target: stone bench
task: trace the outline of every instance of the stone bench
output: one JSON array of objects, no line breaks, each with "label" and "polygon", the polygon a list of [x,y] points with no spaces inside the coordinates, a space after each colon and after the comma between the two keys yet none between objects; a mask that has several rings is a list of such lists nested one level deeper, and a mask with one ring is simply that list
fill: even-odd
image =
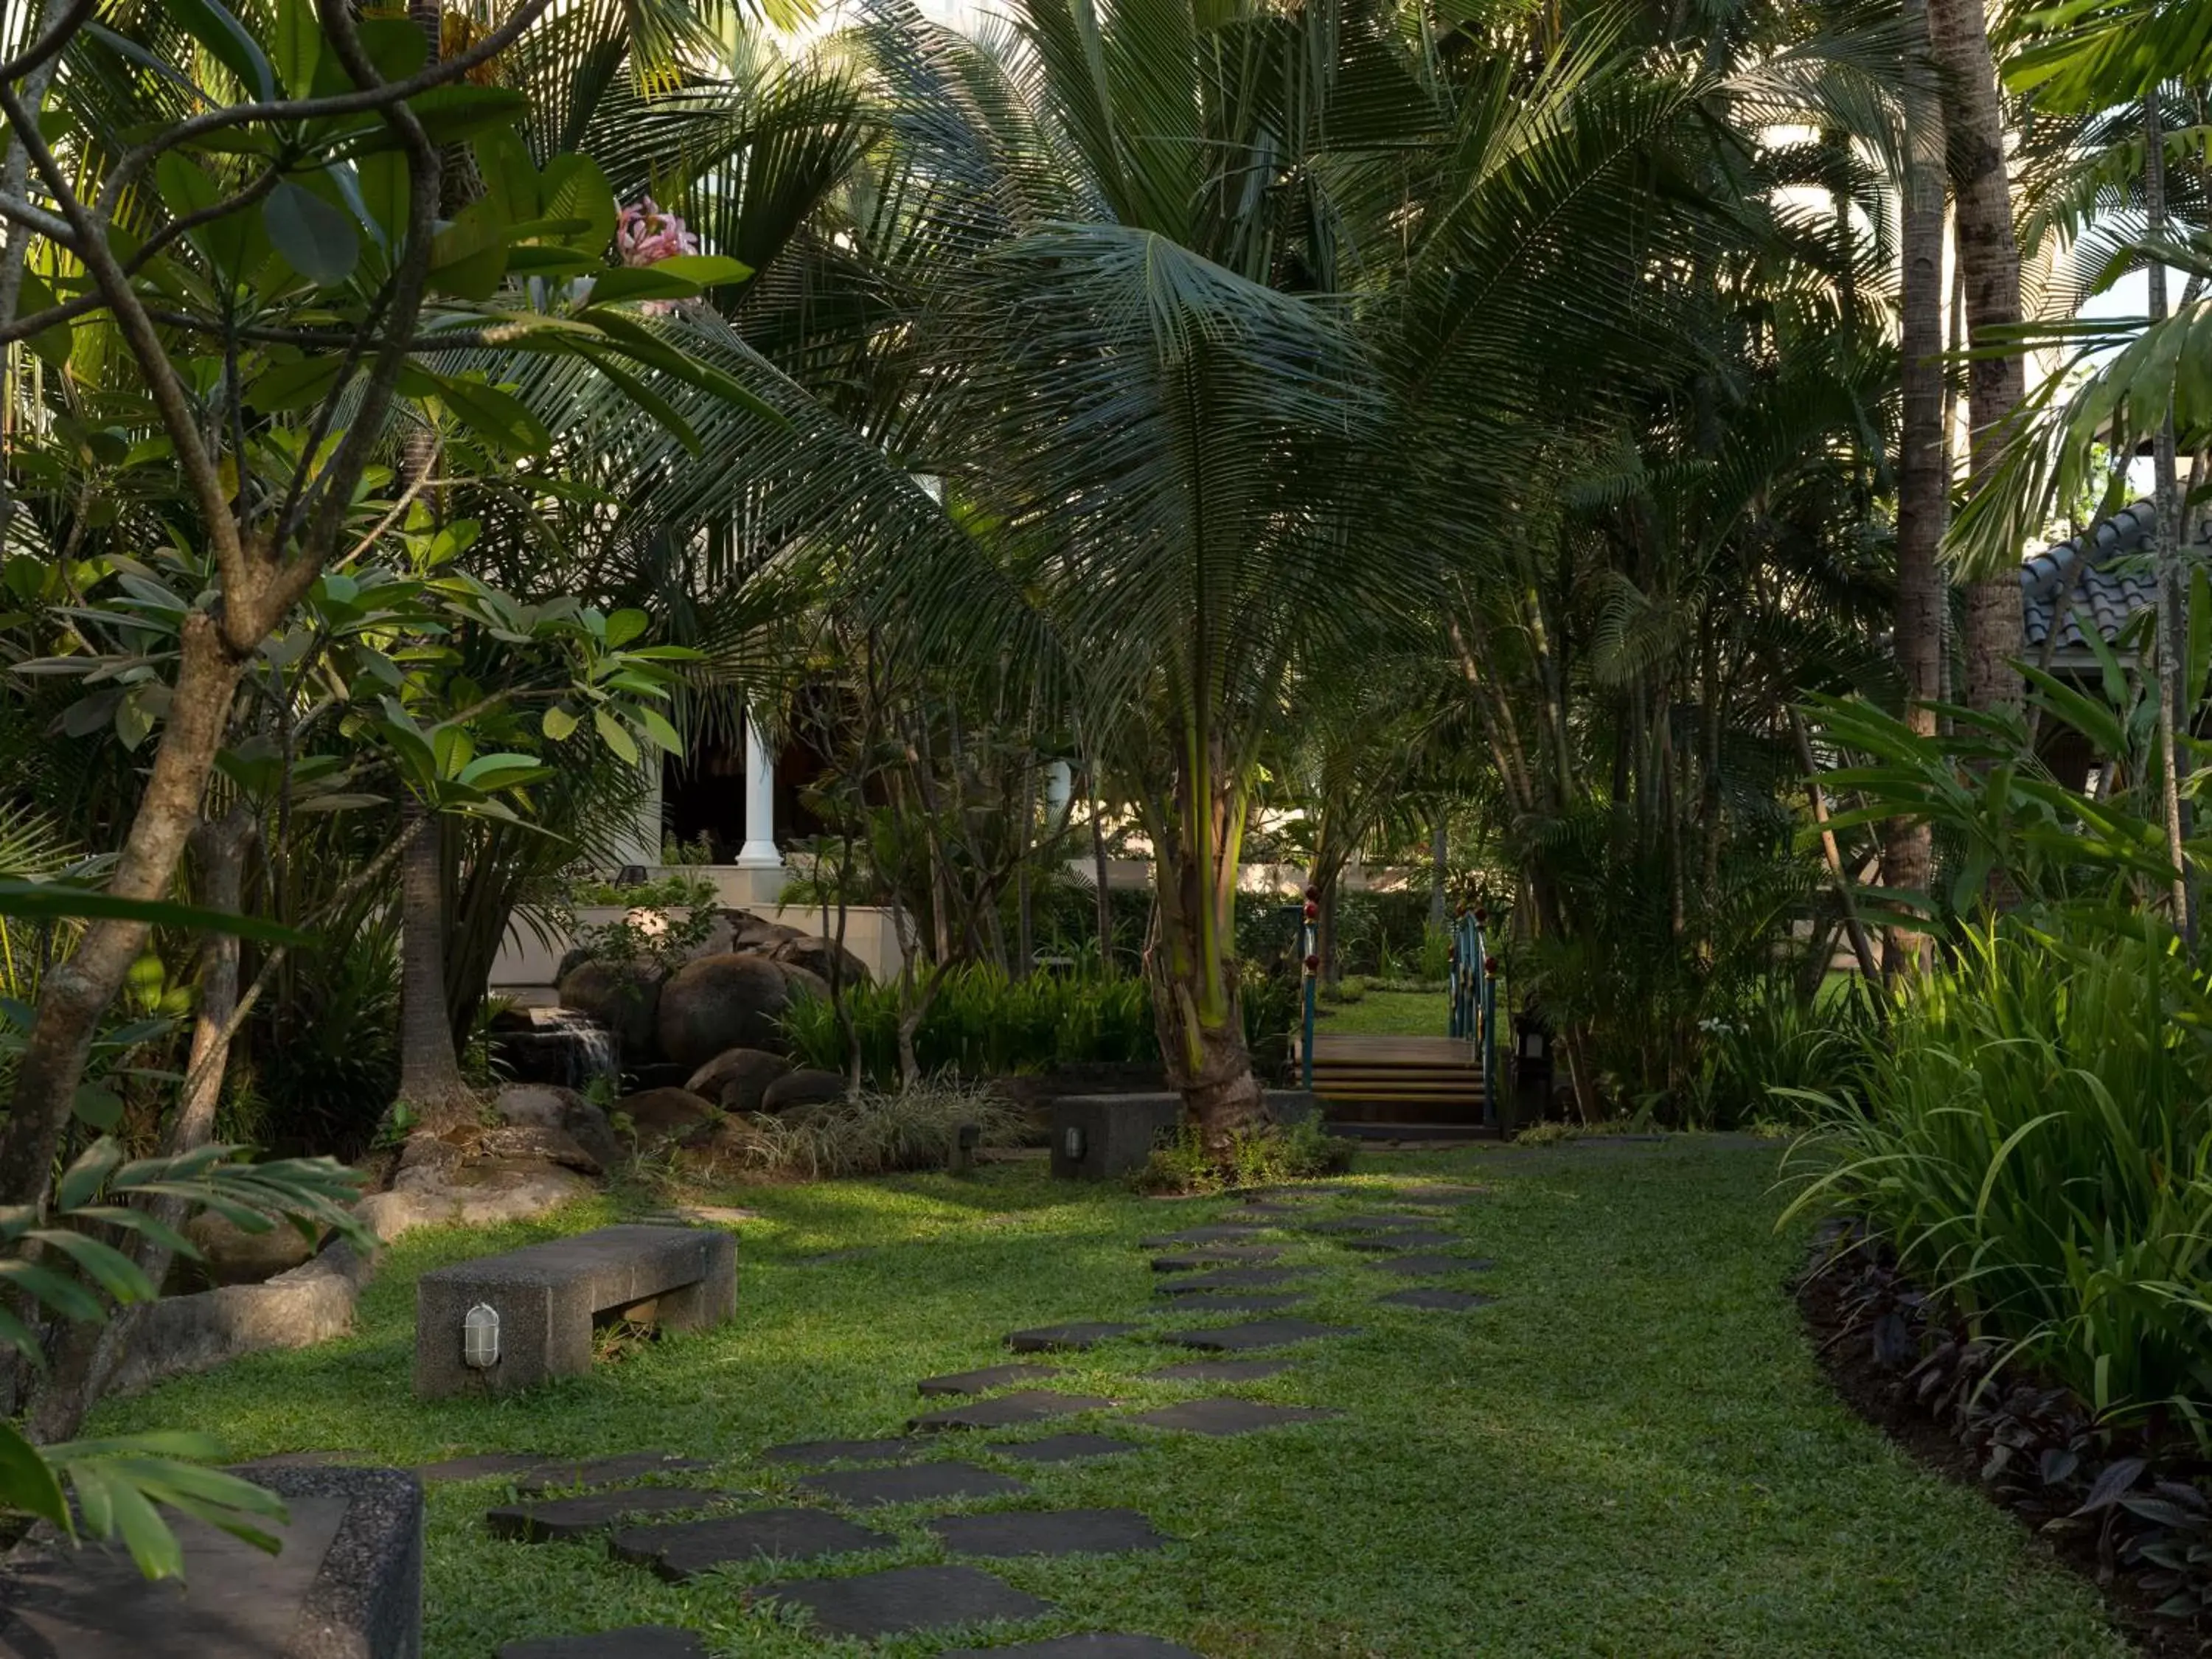
[{"label": "stone bench", "polygon": [[[433,1270],[418,1280],[414,1380],[416,1395],[426,1399],[463,1394],[505,1394],[559,1376],[586,1374],[591,1368],[595,1321],[605,1316],[651,1322],[664,1329],[705,1329],[731,1318],[735,1308],[735,1237],[721,1230],[633,1224],[618,1225]],[[496,1358],[487,1364],[471,1364],[464,1351],[468,1316],[481,1304],[497,1316]]]}]

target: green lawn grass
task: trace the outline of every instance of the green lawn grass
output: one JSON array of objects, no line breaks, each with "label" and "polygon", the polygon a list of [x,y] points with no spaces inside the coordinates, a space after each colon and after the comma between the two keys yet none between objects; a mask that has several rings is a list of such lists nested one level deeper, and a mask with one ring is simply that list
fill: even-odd
[{"label": "green lawn grass", "polygon": [[1443,1036],[1449,1034],[1449,998],[1445,992],[1389,992],[1370,989],[1359,1001],[1337,1004],[1322,1003],[1317,1011],[1316,1031],[1320,1034],[1382,1034]]},{"label": "green lawn grass", "polygon": [[[1054,1622],[965,1634],[1000,1643],[1058,1630],[1115,1628],[1169,1635],[1209,1656],[1539,1658],[1542,1656],[1919,1656],[1946,1659],[2125,1655],[2087,1589],[1980,1497],[1924,1472],[1838,1405],[1824,1385],[1782,1286],[1801,1246],[1774,1233],[1773,1152],[1683,1139],[1650,1147],[1401,1154],[1363,1162],[1358,1180],[1389,1170],[1483,1178],[1493,1191],[1452,1221],[1499,1265],[1478,1282],[1501,1300],[1469,1315],[1381,1310],[1370,1297],[1395,1283],[1348,1250],[1291,1237],[1292,1256],[1322,1267],[1313,1314],[1366,1333],[1297,1350],[1293,1370],[1237,1393],[1341,1409],[1339,1419],[1224,1441],[1115,1428],[1145,1447],[1117,1459],[1026,1471],[1042,1505],[1133,1505],[1180,1541],[1156,1554],[1009,1563],[992,1569],[1064,1610]],[[430,1265],[605,1220],[611,1205],[570,1212],[552,1225],[415,1236],[399,1244],[367,1296],[358,1335],[303,1352],[258,1357],[104,1409],[94,1431],[185,1425],[215,1431],[240,1454],[344,1447],[405,1462],[471,1449],[584,1454],[657,1447],[722,1461],[713,1480],[774,1503],[790,1480],[751,1458],[781,1440],[892,1433],[916,1407],[915,1379],[1001,1361],[1004,1331],[1059,1320],[1146,1316],[1156,1283],[1135,1241],[1232,1209],[1230,1200],[1159,1200],[1048,1183],[1036,1164],[993,1166],[974,1179],[924,1176],[740,1193],[764,1215],[742,1230],[739,1316],[722,1331],[669,1340],[578,1380],[503,1403],[416,1403],[408,1388],[414,1278]],[[833,1648],[739,1604],[766,1569],[672,1587],[591,1546],[496,1543],[479,1522],[502,1487],[483,1482],[432,1491],[427,1597],[428,1659],[486,1659],[498,1641],[659,1620],[700,1628],[720,1655],[937,1654],[950,1636]],[[1210,1390],[1137,1378],[1170,1352],[1134,1339],[1077,1359],[1056,1385],[1141,1405]],[[890,1512],[896,1548],[816,1570],[839,1572],[943,1559],[913,1510]],[[1037,1431],[1115,1425],[1083,1419]]]}]

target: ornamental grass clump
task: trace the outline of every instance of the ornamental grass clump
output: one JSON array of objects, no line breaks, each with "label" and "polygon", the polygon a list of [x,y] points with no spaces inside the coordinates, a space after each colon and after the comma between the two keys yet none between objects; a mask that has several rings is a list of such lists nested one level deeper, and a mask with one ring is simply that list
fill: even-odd
[{"label": "ornamental grass clump", "polygon": [[796,1108],[781,1115],[749,1114],[727,1119],[715,1137],[721,1161],[752,1173],[774,1177],[817,1180],[945,1167],[951,1159],[962,1127],[972,1125],[979,1131],[976,1145],[986,1147],[1017,1145],[1028,1127],[1024,1116],[988,1092],[938,1082],[924,1082],[896,1093],[866,1092],[837,1102]]},{"label": "ornamental grass clump", "polygon": [[2212,987],[2155,921],[2057,919],[2043,925],[2009,916],[1969,935],[1954,958],[1898,1001],[1887,1046],[1870,1052],[1858,1077],[1863,1098],[1794,1091],[1818,1111],[1818,1123],[1792,1150],[1790,1169],[1806,1182],[1790,1213],[1828,1205],[1863,1217],[1917,1283],[1947,1300],[2005,1356],[2069,1387],[2108,1424],[2141,1428],[2155,1438],[2179,1431],[2212,1448]]}]

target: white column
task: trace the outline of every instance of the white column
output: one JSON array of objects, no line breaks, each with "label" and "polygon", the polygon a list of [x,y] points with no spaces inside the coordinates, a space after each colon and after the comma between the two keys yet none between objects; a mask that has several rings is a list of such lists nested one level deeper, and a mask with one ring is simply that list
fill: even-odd
[{"label": "white column", "polygon": [[663,837],[663,757],[659,750],[648,748],[641,759],[641,771],[643,791],[635,819],[619,839],[617,864],[655,866],[662,863]]},{"label": "white column", "polygon": [[1047,774],[1045,789],[1048,823],[1057,826],[1067,814],[1073,787],[1072,769],[1066,760],[1054,760],[1050,765]]},{"label": "white column", "polygon": [[745,756],[745,840],[735,860],[738,868],[762,870],[781,870],[784,866],[775,840],[774,812],[775,756],[764,740],[758,723],[748,709],[744,720]]}]

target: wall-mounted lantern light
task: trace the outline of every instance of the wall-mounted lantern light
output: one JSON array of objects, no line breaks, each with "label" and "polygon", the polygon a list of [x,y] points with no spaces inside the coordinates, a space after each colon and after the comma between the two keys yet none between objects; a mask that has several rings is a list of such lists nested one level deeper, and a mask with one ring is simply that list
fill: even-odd
[{"label": "wall-mounted lantern light", "polygon": [[500,1317],[496,1310],[488,1304],[480,1303],[469,1310],[464,1319],[464,1361],[467,1366],[476,1369],[489,1369],[500,1359]]},{"label": "wall-mounted lantern light", "polygon": [[1065,1156],[1071,1160],[1079,1160],[1085,1156],[1086,1146],[1085,1133],[1081,1127],[1071,1124],[1064,1130],[1063,1146]]}]

